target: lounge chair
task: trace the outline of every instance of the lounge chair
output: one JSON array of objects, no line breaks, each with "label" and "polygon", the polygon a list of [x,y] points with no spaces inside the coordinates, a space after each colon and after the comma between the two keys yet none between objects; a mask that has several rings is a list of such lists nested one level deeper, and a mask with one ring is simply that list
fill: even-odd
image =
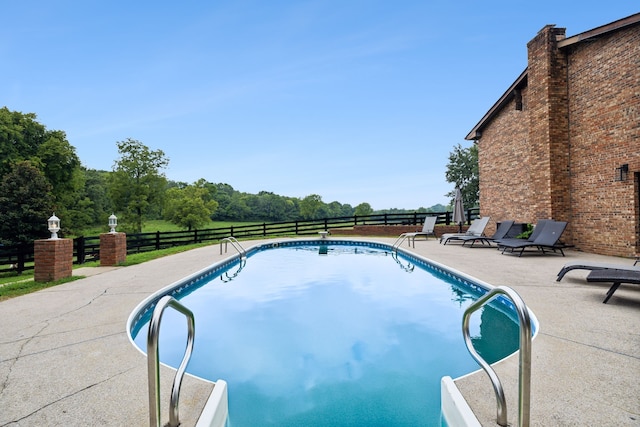
[{"label": "lounge chair", "polygon": [[550,222],[545,222],[538,236],[533,241],[518,239],[521,242],[507,242],[506,239],[499,242],[499,246],[503,247],[502,254],[504,254],[508,249],[511,254],[519,249],[519,256],[521,256],[525,249],[533,247],[539,249],[544,254],[546,249],[554,252],[559,251],[565,257],[563,250],[564,245],[558,243],[561,236],[567,226],[567,222],[561,221],[548,221]]},{"label": "lounge chair", "polygon": [[473,221],[465,233],[447,233],[443,234],[440,238],[440,243],[446,245],[449,241],[454,240],[460,240],[460,237],[469,236],[482,236],[490,218],[491,217],[486,217],[478,218]]},{"label": "lounge chair", "polygon": [[632,265],[628,265],[613,263],[605,263],[593,261],[586,261],[573,261],[568,263],[564,265],[557,275],[556,281],[561,281],[565,274],[570,271],[575,269],[586,270],[605,270],[609,269],[616,270],[632,271],[636,271],[640,272],[640,266]]},{"label": "lounge chair", "polygon": [[497,240],[502,239],[506,236],[513,225],[515,221],[511,220],[502,221],[493,235],[489,237],[485,236],[464,236],[459,239],[464,241],[462,244],[464,247],[467,242],[472,242],[468,247],[472,247],[476,242],[480,241],[484,247],[485,243],[491,246],[491,242]]},{"label": "lounge chair", "polygon": [[503,244],[520,244],[524,241],[533,242],[542,232],[544,228],[545,224],[554,221],[549,219],[539,219],[536,224],[529,238],[525,240],[516,238],[510,238],[494,239],[498,246],[499,247]]},{"label": "lounge chair", "polygon": [[413,247],[415,247],[415,238],[418,236],[424,236],[428,241],[428,236],[431,235],[435,238],[437,237],[435,234],[434,230],[437,219],[437,216],[426,216],[424,222],[423,227],[421,231],[414,232],[410,232],[402,233],[395,242],[400,242],[406,238],[409,245],[413,244]]},{"label": "lounge chair", "polygon": [[607,292],[603,303],[607,303],[607,302],[619,287],[622,283],[639,284],[640,286],[640,271],[609,269],[602,269],[591,271],[587,277],[587,282],[613,282],[613,284]]}]

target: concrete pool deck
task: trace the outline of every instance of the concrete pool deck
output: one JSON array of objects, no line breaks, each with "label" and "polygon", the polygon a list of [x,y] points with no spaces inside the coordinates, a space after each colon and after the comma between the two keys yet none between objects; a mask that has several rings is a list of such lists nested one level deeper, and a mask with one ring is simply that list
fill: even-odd
[{"label": "concrete pool deck", "polygon": [[[128,315],[147,295],[234,253],[220,254],[219,245],[212,245],[133,266],[118,268],[81,268],[73,271],[85,278],[0,303],[0,426],[84,426],[89,425],[132,426],[149,425],[146,359],[129,341],[125,328]],[[411,251],[492,284],[509,286],[518,292],[540,321],[540,331],[532,346],[531,426],[640,426],[640,288],[623,284],[607,304],[602,304],[608,284],[586,283],[586,271],[570,271],[561,282],[555,282],[556,274],[566,262],[579,259],[632,264],[631,260],[567,251],[567,257],[555,255],[526,255],[521,258],[500,254],[493,248],[463,248],[455,244],[443,246],[432,240],[417,240]],[[495,425],[496,406],[492,388],[485,373],[479,372],[455,381],[483,426]],[[187,376],[182,386],[179,412],[183,426],[193,425],[213,387],[211,383]],[[505,386],[510,424],[517,425],[517,355],[495,366]],[[163,367],[163,405],[168,399],[172,371]],[[393,243],[395,238],[353,238]],[[241,242],[247,248],[261,241]],[[163,407],[163,419],[166,423],[167,410]]]}]

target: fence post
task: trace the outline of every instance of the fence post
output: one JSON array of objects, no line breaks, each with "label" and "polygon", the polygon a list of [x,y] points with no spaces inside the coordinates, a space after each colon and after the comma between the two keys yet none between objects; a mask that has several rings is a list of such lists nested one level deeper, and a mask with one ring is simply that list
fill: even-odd
[{"label": "fence post", "polygon": [[27,244],[25,243],[21,243],[18,245],[17,266],[17,270],[18,274],[22,274],[23,270],[24,272],[24,267],[27,250]]},{"label": "fence post", "polygon": [[324,230],[327,231],[328,231],[328,220],[326,217],[324,220]]},{"label": "fence post", "polygon": [[85,249],[85,241],[84,236],[80,236],[75,239],[76,243],[76,247],[77,253],[76,257],[78,265],[79,264],[84,264],[86,256]]},{"label": "fence post", "polygon": [[354,226],[357,226],[358,222],[357,215],[354,215]]},{"label": "fence post", "polygon": [[266,223],[263,222],[263,237],[266,236]]},{"label": "fence post", "polygon": [[230,227],[230,236],[233,236],[234,234],[234,227],[232,224]]},{"label": "fence post", "polygon": [[194,243],[198,243],[198,230],[196,229],[194,229]]},{"label": "fence post", "polygon": [[159,230],[157,231],[156,232],[156,240],[155,244],[156,250],[159,250],[160,248],[160,234]]},{"label": "fence post", "polygon": [[295,234],[298,235],[299,231],[299,223],[297,219],[295,222]]},{"label": "fence post", "polygon": [[445,223],[446,225],[450,225],[451,221],[451,212],[447,211],[445,217]]}]

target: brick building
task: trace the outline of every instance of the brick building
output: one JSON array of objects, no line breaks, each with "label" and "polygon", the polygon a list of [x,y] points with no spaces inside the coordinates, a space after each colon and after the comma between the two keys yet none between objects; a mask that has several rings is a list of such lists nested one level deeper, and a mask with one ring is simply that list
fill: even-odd
[{"label": "brick building", "polygon": [[481,215],[491,215],[492,222],[506,219],[534,223],[540,218],[551,218],[570,222],[562,240],[585,252],[628,257],[640,253],[640,13],[571,37],[565,37],[565,29],[547,25],[527,44],[529,65],[465,138],[477,142],[479,156],[480,198]]}]

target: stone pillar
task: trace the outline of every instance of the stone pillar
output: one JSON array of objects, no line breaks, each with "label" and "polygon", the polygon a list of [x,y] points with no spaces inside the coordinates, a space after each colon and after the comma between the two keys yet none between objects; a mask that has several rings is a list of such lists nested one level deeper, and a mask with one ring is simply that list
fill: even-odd
[{"label": "stone pillar", "polygon": [[59,280],[68,277],[72,276],[73,252],[73,239],[47,239],[45,240],[36,240],[34,243],[34,256],[35,260],[34,273],[34,280],[37,282],[46,282]]},{"label": "stone pillar", "polygon": [[100,235],[100,266],[113,266],[121,264],[126,261],[127,248],[126,241],[126,233],[104,233]]}]

